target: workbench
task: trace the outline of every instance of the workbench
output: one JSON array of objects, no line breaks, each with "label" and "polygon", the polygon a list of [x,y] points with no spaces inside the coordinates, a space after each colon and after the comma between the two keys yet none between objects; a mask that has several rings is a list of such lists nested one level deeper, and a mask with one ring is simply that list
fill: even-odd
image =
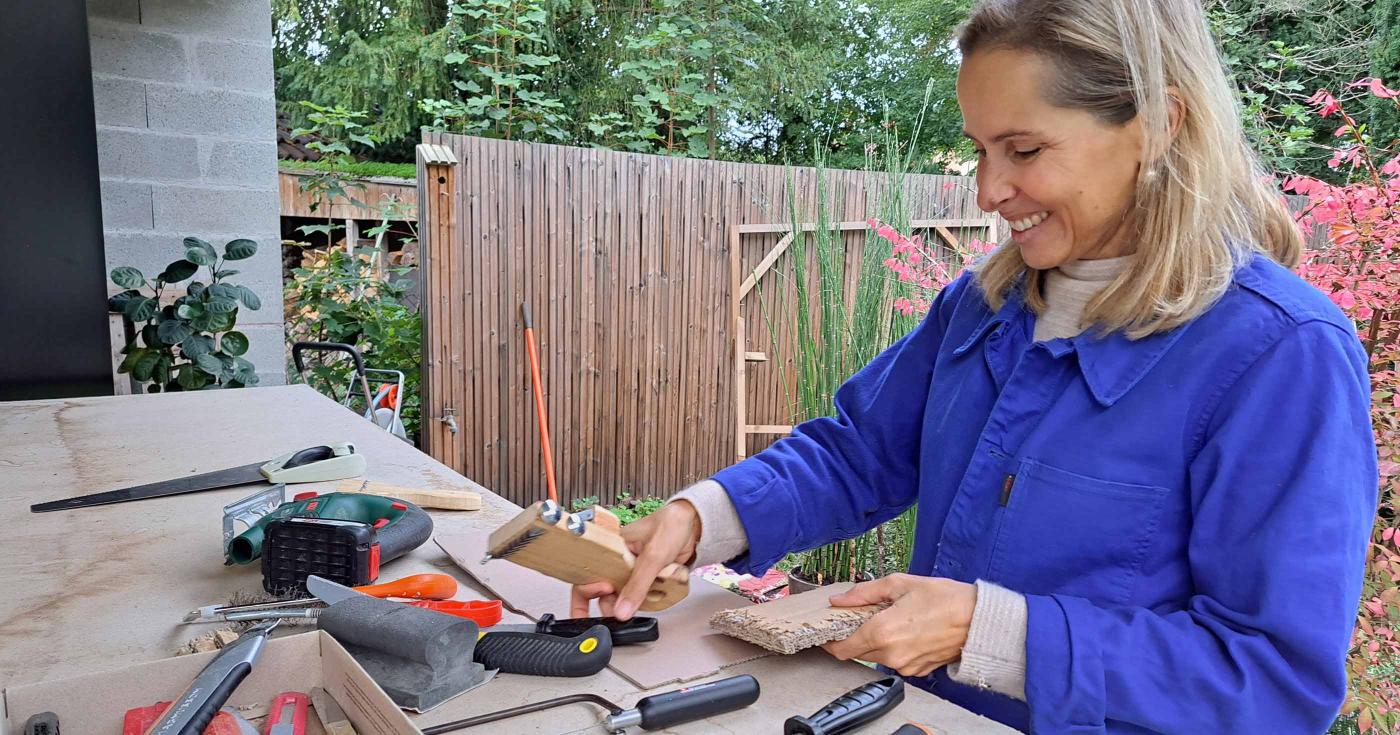
[{"label": "workbench", "polygon": [[[482,511],[432,513],[438,531],[491,531],[520,509],[304,385],[250,389],[0,403],[0,590],[0,686],[11,686],[106,670],[164,658],[210,626],[179,626],[183,613],[204,604],[224,602],[236,591],[260,591],[259,567],[224,567],[220,531],[223,506],[257,489],[251,486],[44,514],[29,513],[30,504],[247,464],[291,450],[336,441],[350,441],[368,458],[368,479],[404,486],[475,490],[483,495]],[[781,723],[792,714],[808,715],[833,698],[876,677],[869,668],[853,662],[840,662],[816,648],[790,657],[770,656],[726,669],[712,679],[745,672],[756,676],[763,690],[759,702],[743,711],[675,728],[672,732],[781,732]],[[647,694],[608,669],[586,679],[557,679],[504,675],[413,720],[422,727],[568,693],[593,692],[627,707]],[[916,688],[908,687],[905,703],[864,732],[882,735],[911,720],[938,732],[972,735],[1013,732]],[[602,733],[600,710],[579,704],[461,731],[465,733]],[[464,587],[459,597],[471,598],[476,589],[437,546],[431,542],[386,567],[381,580],[428,571],[452,574]],[[334,483],[298,485],[293,491],[330,490]]]}]

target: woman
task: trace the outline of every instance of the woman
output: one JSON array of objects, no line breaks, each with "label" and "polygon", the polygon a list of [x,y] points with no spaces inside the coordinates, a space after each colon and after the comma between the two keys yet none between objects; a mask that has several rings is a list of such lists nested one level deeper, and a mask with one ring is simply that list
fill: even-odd
[{"label": "woman", "polygon": [[602,585],[575,589],[574,614],[584,614],[595,597],[605,612],[628,618],[657,574],[683,574],[671,564],[726,562],[740,571],[759,574],[789,552],[852,537],[918,503],[918,526],[909,573],[869,582],[831,600],[834,606],[892,603],[851,637],[826,647],[834,656],[877,662],[938,695],[1014,727],[1040,732],[1323,732],[1336,714],[1347,684],[1344,668],[1378,488],[1366,359],[1350,322],[1327,299],[1290,272],[1300,255],[1300,236],[1244,143],[1237,107],[1196,0],[1005,0],[980,3],[960,33],[959,103],[978,156],[978,205],[1008,221],[1011,240],[940,294],[923,323],[848,381],[835,397],[837,416],[808,421],[768,449],[686,490],[656,514],[625,529],[640,563],[621,591]]}]

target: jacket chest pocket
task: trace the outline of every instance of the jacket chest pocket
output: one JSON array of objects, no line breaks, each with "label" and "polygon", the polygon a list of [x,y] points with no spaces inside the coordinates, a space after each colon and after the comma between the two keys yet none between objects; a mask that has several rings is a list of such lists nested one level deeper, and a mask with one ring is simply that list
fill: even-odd
[{"label": "jacket chest pocket", "polygon": [[1002,489],[1002,515],[991,556],[989,579],[1019,592],[1034,594],[1063,594],[1083,597],[1102,604],[1128,604],[1135,581],[1156,532],[1168,490],[1161,487],[1109,481],[1089,477],[1027,459],[1018,464],[1015,476],[1008,476]]}]

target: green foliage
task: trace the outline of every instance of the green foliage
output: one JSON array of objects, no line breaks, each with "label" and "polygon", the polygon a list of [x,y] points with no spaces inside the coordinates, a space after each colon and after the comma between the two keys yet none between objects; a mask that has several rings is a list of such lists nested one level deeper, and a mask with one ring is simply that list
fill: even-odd
[{"label": "green foliage", "polygon": [[[628,493],[623,492],[618,495],[616,504],[607,508],[611,512],[617,516],[622,525],[626,525],[653,513],[665,505],[666,500],[652,497],[637,499],[632,499]],[[576,499],[570,504],[571,512],[578,512],[597,504],[599,499],[596,495]]]},{"label": "green foliage", "polygon": [[1307,5],[1285,0],[1213,0],[1207,4],[1208,18],[1239,89],[1245,131],[1268,169],[1336,180],[1336,174],[1327,167],[1334,126],[1309,114],[1307,98],[1321,88],[1339,90],[1356,77],[1366,76],[1369,60],[1366,51],[1375,37],[1367,0],[1322,0]]},{"label": "green foliage", "polygon": [[340,225],[335,224],[331,216],[332,207],[338,201],[360,207],[367,206],[353,196],[352,191],[364,192],[365,184],[351,180],[343,169],[356,161],[350,149],[352,143],[372,148],[379,139],[365,125],[366,112],[350,110],[338,105],[329,107],[303,100],[300,104],[307,112],[307,126],[292,131],[294,136],[310,136],[314,139],[307,146],[320,153],[323,168],[309,170],[316,172],[300,178],[300,188],[315,198],[309,208],[314,212],[324,204],[327,218],[326,225],[309,225],[298,228],[303,234],[322,233],[329,241]]},{"label": "green foliage", "polygon": [[[1400,0],[1376,0],[1373,19],[1376,34],[1372,49],[1371,75],[1383,79],[1390,88],[1400,87]],[[1368,100],[1371,136],[1378,146],[1394,149],[1400,148],[1400,111],[1387,100],[1372,97]]]},{"label": "green foliage", "polygon": [[[125,266],[112,269],[111,281],[125,290],[109,298],[109,310],[122,313],[136,335],[121,351],[125,356],[117,370],[147,384],[147,392],[226,388],[256,385],[259,380],[253,364],[243,357],[250,343],[246,335],[234,330],[240,305],[253,311],[261,308],[260,300],[251,289],[225,281],[239,271],[222,267],[228,262],[248,259],[256,253],[257,242],[242,238],[227,242],[221,253],[213,245],[195,236],[183,240],[184,258],[171,262],[162,272],[150,280],[138,269]],[[195,277],[201,267],[208,269],[208,279],[188,282],[184,294],[163,308],[160,304],[166,289]]]},{"label": "green foliage", "polygon": [[[745,23],[739,7],[732,4],[701,6],[676,0],[661,0],[641,27],[627,37],[624,47],[629,57],[617,66],[620,92],[627,97],[626,113],[593,114],[586,127],[604,145],[642,152],[680,153],[699,158],[713,158],[720,113],[727,100],[718,94],[720,81],[728,73],[733,73],[744,51],[761,40]],[[729,110],[739,112],[732,104]]]},{"label": "green foliage", "polygon": [[336,164],[320,161],[302,161],[280,160],[278,164],[280,169],[301,170],[336,171],[344,176],[355,177],[391,177],[409,179],[415,179],[417,174],[415,163],[397,163],[373,161],[356,161]]},{"label": "green foliage", "polygon": [[432,116],[435,129],[507,139],[567,141],[563,102],[545,91],[543,74],[561,59],[550,53],[545,28],[549,15],[537,0],[463,0],[449,4],[448,38],[451,50],[442,60],[457,71],[452,83],[457,93],[446,98],[424,100],[419,107]]},{"label": "green foliage", "polygon": [[389,145],[376,148],[393,159],[411,158],[420,128],[431,120],[418,107],[419,101],[449,95],[452,75],[441,59],[448,51],[445,25],[447,0],[273,0],[275,67],[280,114],[299,126],[306,122],[305,111],[294,100],[334,100],[350,109],[374,110],[373,131]]},{"label": "green foliage", "polygon": [[[295,269],[293,278],[285,287],[287,301],[292,304],[287,322],[288,340],[337,342],[351,345],[360,350],[368,367],[399,370],[405,373],[405,397],[400,395],[402,418],[410,438],[418,433],[420,424],[421,323],[418,314],[401,303],[408,286],[407,281],[376,276],[377,253],[351,255],[338,248],[328,251],[311,266]],[[335,395],[347,386],[354,365],[336,355],[318,353],[311,359],[309,383],[328,394]],[[391,275],[402,275],[404,270],[395,270]],[[291,366],[288,373],[295,375],[295,368]]]},{"label": "green foliage", "polygon": [[[910,296],[907,285],[889,277],[883,263],[892,256],[892,244],[867,230],[857,274],[847,274],[848,257],[841,232],[831,228],[841,220],[832,214],[841,208],[831,203],[819,159],[812,216],[800,211],[794,182],[789,182],[790,219],[795,231],[800,223],[813,222],[816,228],[808,235],[793,240],[790,275],[779,271],[767,283],[780,283],[779,276],[788,275],[795,297],[791,305],[763,296],[767,286],[760,286],[760,300],[770,336],[781,331],[772,327],[774,320],[790,319],[786,332],[794,335],[796,394],[788,396],[795,423],[834,414],[833,398],[840,385],[918,323],[918,317],[895,312],[891,305],[896,298]],[[907,568],[911,553],[917,509],[912,509],[856,538],[831,544],[801,554],[801,576],[819,584],[857,580],[865,575],[879,576]],[[909,222],[908,206],[904,198],[904,179],[913,160],[911,147],[902,143],[894,126],[886,126],[884,140],[875,157],[867,159],[867,169],[884,180],[873,215],[886,222]],[[848,280],[854,280],[853,301],[846,298]],[[919,127],[916,119],[912,138],[917,139]],[[780,347],[775,341],[772,348],[777,355]]]},{"label": "green foliage", "polygon": [[[627,0],[612,4],[558,0],[461,0],[452,11],[447,0],[275,0],[278,99],[333,100],[347,108],[374,110],[373,130],[387,139],[373,150],[401,159],[410,156],[420,124],[518,140],[592,145],[738,160],[809,163],[820,153],[833,165],[859,167],[865,146],[887,116],[905,133],[912,131],[927,80],[934,79],[942,100],[923,129],[920,146],[959,146],[960,126],[952,96],[957,60],[944,41],[965,13],[968,0],[882,0],[856,5],[837,0],[776,0],[759,4]],[[281,112],[304,123],[306,109],[292,105]],[[351,143],[350,150],[362,153],[370,149]]]}]

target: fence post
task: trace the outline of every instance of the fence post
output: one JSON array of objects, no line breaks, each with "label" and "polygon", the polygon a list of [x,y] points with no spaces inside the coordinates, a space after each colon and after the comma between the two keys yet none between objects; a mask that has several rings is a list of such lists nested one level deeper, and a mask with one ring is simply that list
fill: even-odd
[{"label": "fence post", "polygon": [[448,316],[452,307],[451,268],[433,266],[436,260],[445,265],[451,260],[452,235],[456,227],[455,215],[457,196],[457,159],[450,148],[444,145],[425,143],[416,147],[419,217],[419,267],[421,275],[420,309],[422,352],[420,388],[421,392],[421,425],[423,448],[426,453],[460,473],[464,471],[462,445],[455,435],[458,431],[457,420],[463,409],[450,389],[447,371],[441,368],[448,364],[449,340],[458,337],[447,333]]}]

